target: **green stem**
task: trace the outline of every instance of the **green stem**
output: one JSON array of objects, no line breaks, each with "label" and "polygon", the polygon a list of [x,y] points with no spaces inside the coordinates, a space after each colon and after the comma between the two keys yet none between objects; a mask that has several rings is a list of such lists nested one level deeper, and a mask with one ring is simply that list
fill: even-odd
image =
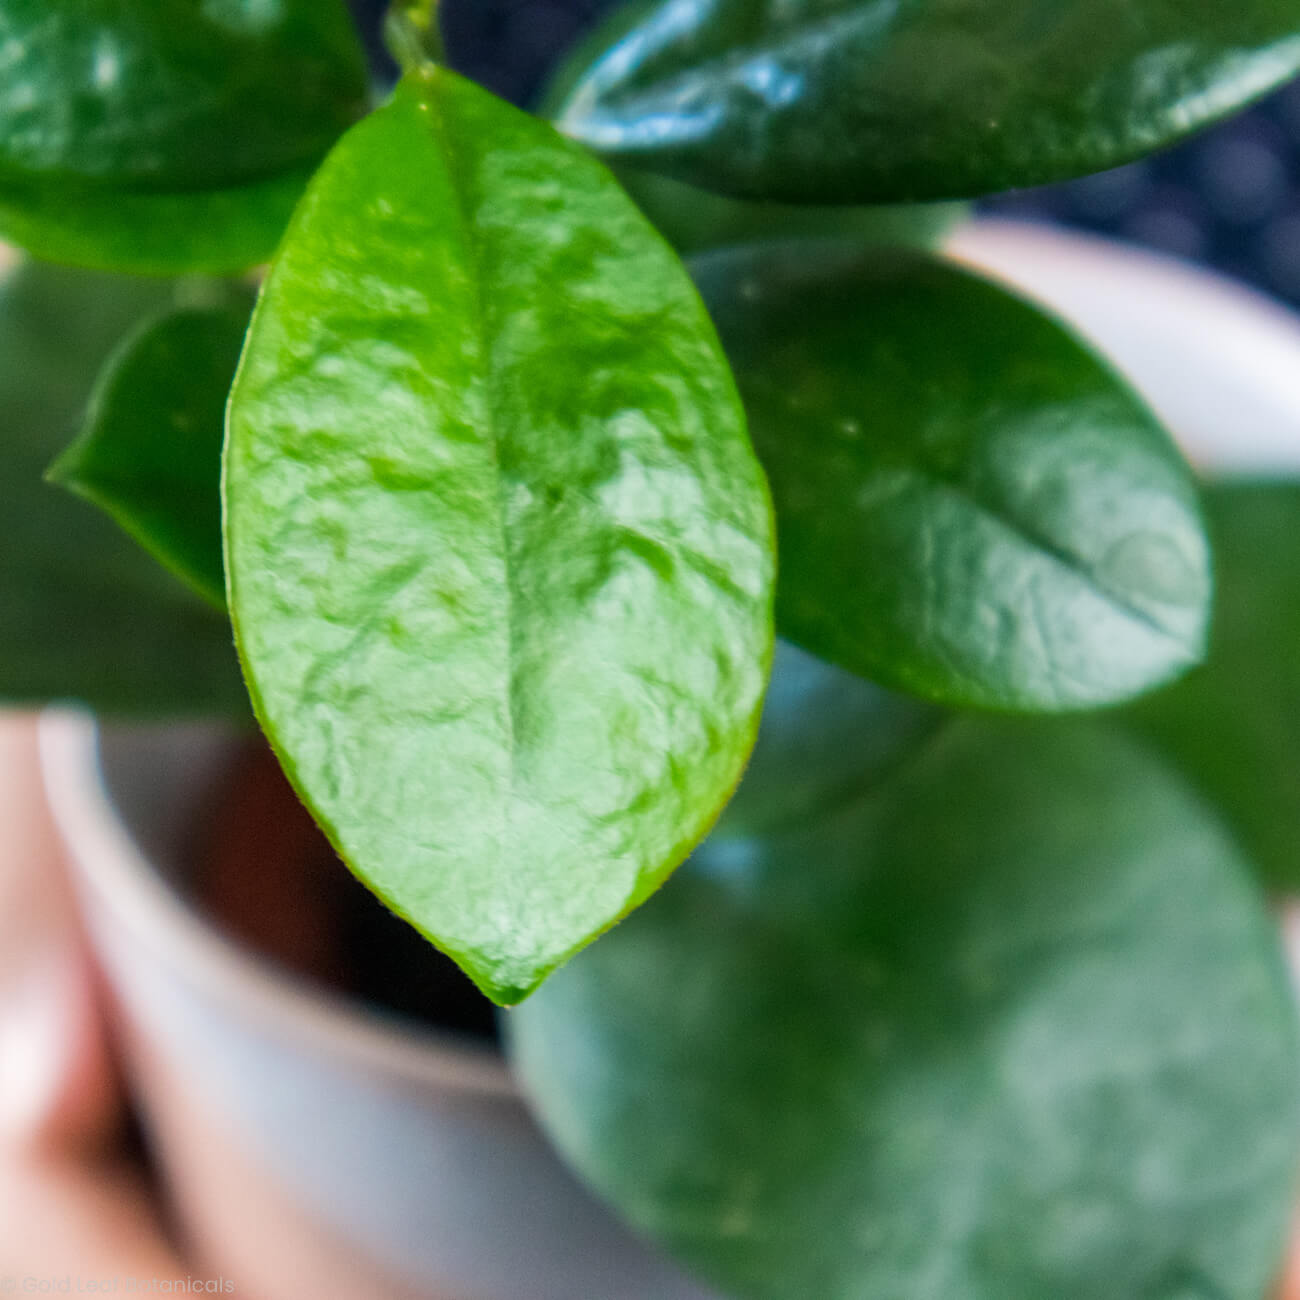
[{"label": "green stem", "polygon": [[438,0],[394,0],[385,20],[384,33],[386,44],[404,72],[418,71],[432,63],[442,64],[446,62],[445,49],[438,20]]}]

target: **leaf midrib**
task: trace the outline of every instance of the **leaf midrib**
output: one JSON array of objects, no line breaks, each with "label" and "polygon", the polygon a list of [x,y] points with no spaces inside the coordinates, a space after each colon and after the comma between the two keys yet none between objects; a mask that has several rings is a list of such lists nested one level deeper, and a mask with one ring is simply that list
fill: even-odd
[{"label": "leaf midrib", "polygon": [[[1175,644],[1189,663],[1196,662],[1196,654],[1182,634],[1164,624],[1153,614],[1103,582],[1087,561],[1033,528],[1026,522],[1005,512],[982,498],[969,484],[916,457],[907,455],[902,449],[893,449],[869,461],[864,467],[867,476],[874,476],[886,467],[901,468],[933,490],[946,492],[955,497],[974,513],[991,521],[1029,549],[1040,553],[1064,569],[1109,604],[1153,633]],[[778,404],[784,397],[765,377],[750,381],[749,391],[763,392]]]},{"label": "leaf midrib", "polygon": [[504,711],[507,756],[505,797],[502,801],[498,846],[499,866],[508,861],[508,842],[517,778],[518,703],[514,668],[517,643],[515,578],[512,566],[503,487],[502,457],[498,432],[500,422],[492,374],[492,339],[484,290],[483,259],[473,217],[461,186],[462,162],[447,123],[442,88],[447,76],[439,67],[429,79],[426,101],[430,106],[430,119],[436,143],[445,158],[462,239],[473,277],[475,322],[481,348],[482,370],[488,426],[485,441],[490,449],[495,488],[496,519],[505,579],[503,590],[505,632]]},{"label": "leaf midrib", "polygon": [[968,484],[944,476],[931,468],[913,463],[907,463],[908,470],[936,490],[946,491],[956,497],[977,514],[993,521],[1025,546],[1042,554],[1084,582],[1086,586],[1118,610],[1155,634],[1174,643],[1191,656],[1184,637],[1159,621],[1157,617],[1102,581],[1092,567],[1082,558],[1038,531],[1025,522],[1006,513],[982,499]]}]

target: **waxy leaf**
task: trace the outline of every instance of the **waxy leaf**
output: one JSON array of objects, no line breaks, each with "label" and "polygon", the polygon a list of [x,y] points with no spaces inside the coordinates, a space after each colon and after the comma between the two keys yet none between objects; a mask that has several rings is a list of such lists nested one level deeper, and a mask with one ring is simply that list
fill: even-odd
[{"label": "waxy leaf", "polygon": [[1215,549],[1217,599],[1207,662],[1176,685],[1139,702],[1126,716],[1139,730],[1163,749],[1226,817],[1268,886],[1293,893],[1300,884],[1300,482],[1226,481],[1206,488],[1206,508]]},{"label": "waxy leaf", "polygon": [[591,59],[562,112],[562,128],[609,157],[734,195],[804,201],[867,202],[966,197],[1095,172],[1144,155],[1228,114],[1300,72],[1300,14],[1288,0],[935,0],[661,0],[630,12],[637,21]]},{"label": "waxy leaf", "polygon": [[954,724],[890,781],[806,833],[704,847],[656,899],[577,959],[508,1020],[515,1065],[548,1133],[577,1171],[630,1221],[738,1300],[1262,1300],[1280,1269],[1300,1145],[1295,1012],[1277,933],[1229,838],[1199,800],[1154,758],[1091,723],[1026,724],[969,719]]},{"label": "waxy leaf", "polygon": [[753,437],[776,497],[781,557],[777,612],[780,634],[825,659],[892,687],[952,704],[1029,711],[1075,710],[1129,698],[1187,669],[1202,656],[1211,590],[1210,566],[1193,477],[1166,434],[1132,391],[1057,322],[987,281],[919,254],[791,244],[709,255],[694,264],[746,401]]},{"label": "waxy leaf", "polygon": [[0,563],[0,701],[29,705],[55,700],[80,700],[102,713],[151,716],[184,713],[220,713],[247,718],[248,708],[228,621],[157,564],[94,507],[43,481],[44,471],[76,425],[101,363],[128,330],[174,301],[170,284],[78,273],[30,262],[6,274],[0,285],[0,511],[5,531]]},{"label": "waxy leaf", "polygon": [[257,713],[298,790],[353,870],[503,1004],[522,999],[549,971],[652,892],[708,828],[731,792],[753,740],[771,649],[771,506],[718,341],[684,269],[600,164],[549,128],[448,72],[432,69],[406,77],[391,103],[351,132],[325,163],[286,235],[257,309],[230,405],[226,459],[227,565],[232,613]]},{"label": "waxy leaf", "polygon": [[243,345],[252,304],[250,294],[245,299],[204,307],[182,307],[149,321],[126,340],[108,364],[97,385],[81,434],[53,464],[48,477],[103,508],[164,564],[222,610],[225,605],[219,482],[227,400]]},{"label": "waxy leaf", "polygon": [[169,276],[193,272],[220,275],[236,274],[270,259],[309,178],[310,171],[294,171],[236,188],[168,194],[52,185],[0,185],[0,236],[45,260],[90,269],[135,274]]},{"label": "waxy leaf", "polygon": [[[745,201],[679,182],[665,176],[620,165],[615,175],[656,227],[683,256],[754,240],[805,237],[852,237],[868,243],[928,247],[934,245],[966,216],[965,204],[869,206],[817,206]],[[548,118],[558,115],[592,62],[620,40],[649,11],[650,5],[636,1],[619,5],[574,49],[545,88],[537,111]]]},{"label": "waxy leaf", "polygon": [[341,132],[364,112],[367,89],[364,55],[342,0],[235,0],[0,0],[0,49],[5,71],[0,81],[0,175],[17,182],[74,181],[172,193],[200,189],[227,189],[318,161]]}]

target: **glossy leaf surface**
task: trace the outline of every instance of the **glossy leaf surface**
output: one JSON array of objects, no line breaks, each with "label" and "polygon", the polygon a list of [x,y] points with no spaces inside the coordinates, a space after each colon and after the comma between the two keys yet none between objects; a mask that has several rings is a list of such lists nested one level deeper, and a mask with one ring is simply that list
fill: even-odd
[{"label": "glossy leaf surface", "polygon": [[240,294],[241,299],[207,307],[182,307],[149,321],[124,342],[100,377],[81,433],[52,466],[49,477],[102,508],[164,564],[219,608],[225,607],[219,483],[227,401],[247,329],[253,298]]},{"label": "glossy leaf surface", "polygon": [[309,173],[297,171],[237,188],[172,194],[114,191],[100,187],[0,186],[0,235],[45,260],[89,269],[148,275],[169,276],[192,272],[219,275],[236,274],[270,259],[309,178]]},{"label": "glossy leaf surface", "polygon": [[230,408],[226,463],[227,559],[233,615],[258,714],[309,807],[362,880],[461,964],[494,999],[508,1004],[657,887],[711,824],[734,787],[753,739],[771,648],[771,508],[731,377],[706,314],[678,261],[598,162],[550,129],[450,73],[432,70],[404,80],[392,103],[350,133],[323,167],[286,236],[257,310]]},{"label": "glossy leaf surface", "polygon": [[1209,556],[1192,476],[1168,437],[1133,392],[1058,323],[1005,291],[952,266],[915,254],[793,244],[714,254],[693,264],[736,374],[777,505],[781,556],[777,622],[782,635],[822,657],[883,684],[952,704],[1034,712],[1084,708],[1130,697],[1185,670],[1202,656],[1211,589]]},{"label": "glossy leaf surface", "polygon": [[[967,214],[964,204],[943,204],[876,206],[820,206],[744,201],[629,166],[617,166],[615,175],[656,227],[683,256],[756,240],[807,237],[857,238],[869,243],[926,247],[933,246]],[[635,1],[615,6],[608,18],[597,25],[562,64],[543,92],[537,111],[548,118],[558,115],[592,62],[620,40],[651,7]]]},{"label": "glossy leaf surface", "polygon": [[799,201],[868,202],[967,197],[1099,171],[1152,151],[1239,108],[1300,71],[1300,17],[1290,0],[1186,0],[909,0],[664,0],[632,12],[632,28],[593,56],[561,115],[564,130],[610,157],[727,193]]},{"label": "glossy leaf surface", "polygon": [[126,332],[173,300],[171,285],[78,273],[30,263],[6,274],[0,286],[0,513],[6,539],[0,558],[0,701],[24,705],[74,699],[109,714],[225,713],[245,717],[248,710],[228,621],[187,589],[92,506],[43,481],[44,471],[76,425],[100,365]]},{"label": "glossy leaf surface", "polygon": [[1278,1274],[1290,1211],[1298,1141],[1296,1016],[1274,925],[1226,833],[1187,788],[1151,756],[1088,723],[1018,724],[969,719],[952,726],[887,784],[804,835],[752,839],[748,856],[710,841],[657,898],[579,958],[508,1019],[516,1067],[548,1133],[580,1174],[629,1220],[737,1300],[1210,1300],[1261,1300]]},{"label": "glossy leaf surface", "polygon": [[1217,600],[1207,663],[1169,689],[1139,702],[1126,717],[1175,761],[1225,815],[1269,886],[1292,893],[1300,884],[1300,483],[1229,481],[1209,486],[1204,497],[1215,549]]},{"label": "glossy leaf surface", "polygon": [[149,189],[168,192],[230,188],[315,162],[365,109],[366,75],[363,54],[343,0],[0,0],[0,45],[4,52],[4,75],[0,82],[0,170],[12,180],[102,182],[118,189]]}]

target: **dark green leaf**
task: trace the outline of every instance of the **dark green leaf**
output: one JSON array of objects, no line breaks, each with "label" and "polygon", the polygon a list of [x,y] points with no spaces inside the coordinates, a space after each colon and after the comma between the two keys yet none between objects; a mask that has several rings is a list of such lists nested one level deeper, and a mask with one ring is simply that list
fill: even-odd
[{"label": "dark green leaf", "polygon": [[183,307],[147,322],[118,349],[98,382],[82,432],[52,466],[48,477],[101,507],[164,564],[222,610],[225,604],[219,484],[226,404],[247,329],[253,296],[249,292],[219,305]]},{"label": "dark green leaf", "polygon": [[1172,688],[1139,703],[1127,717],[1177,761],[1227,817],[1269,886],[1293,892],[1300,883],[1300,483],[1226,482],[1207,488],[1206,504],[1215,550],[1218,596],[1208,662]]},{"label": "dark green leaf", "polygon": [[7,67],[0,86],[0,235],[42,258],[90,268],[157,275],[236,273],[269,258],[317,161],[337,136],[364,109],[365,73],[361,48],[340,0],[271,0],[270,4],[204,3],[193,0],[0,0],[0,50]]},{"label": "dark green leaf", "polygon": [[1129,388],[1057,323],[1000,288],[949,265],[915,254],[793,244],[710,255],[694,265],[746,400],[753,437],[776,496],[781,553],[777,622],[783,636],[833,662],[882,683],[953,704],[1031,711],[1083,709],[1130,697],[1186,669],[1202,656],[1211,586],[1209,560],[1193,478],[1164,431]]},{"label": "dark green leaf", "polygon": [[318,174],[285,239],[261,299],[232,398],[226,459],[227,560],[233,615],[258,714],[299,791],[356,873],[503,1003],[521,999],[553,968],[650,893],[703,834],[731,792],[752,742],[771,648],[772,518],[761,473],[745,435],[742,409],[710,323],[680,264],[601,166],[552,130],[447,72],[431,69],[403,81],[393,102],[348,135]]},{"label": "dark green leaf", "polygon": [[629,1220],[736,1298],[777,1300],[1260,1300],[1276,1276],[1290,1212],[1300,1126],[1295,1011],[1276,931],[1231,843],[1206,809],[1160,763],[1092,723],[1018,724],[969,719],[955,724],[885,786],[805,835],[704,848],[657,899],[572,963],[508,1020],[516,1066],[548,1132],[577,1170]]},{"label": "dark green leaf", "polygon": [[711,843],[787,827],[820,816],[881,780],[934,734],[946,714],[912,697],[894,694],[849,672],[829,665],[785,642],[778,642],[758,740],[742,783],[711,835]]},{"label": "dark green leaf", "polygon": [[969,209],[960,203],[876,206],[804,206],[767,202],[747,202],[708,192],[668,178],[624,167],[616,171],[621,183],[660,232],[685,256],[739,244],[767,239],[816,238],[853,238],[864,244],[932,247],[961,222]]},{"label": "dark green leaf", "polygon": [[117,188],[168,192],[233,188],[318,161],[341,132],[364,111],[367,88],[364,55],[342,0],[57,0],[0,0],[0,49],[5,71],[0,81],[0,169],[13,181],[91,181]]},{"label": "dark green leaf", "polygon": [[100,187],[0,186],[0,235],[45,260],[93,269],[168,276],[192,272],[219,275],[236,274],[270,258],[309,179],[309,172],[297,171],[238,188],[171,195],[113,191]]},{"label": "dark green leaf", "polygon": [[909,0],[661,0],[630,12],[637,23],[591,58],[562,115],[563,129],[608,156],[723,192],[796,201],[894,201],[971,196],[1094,172],[1146,154],[1237,109],[1300,71],[1300,12],[1288,0]]},{"label": "dark green leaf", "polygon": [[[967,214],[964,204],[824,207],[738,200],[635,168],[619,166],[615,174],[651,221],[683,256],[759,239],[807,237],[852,237],[871,243],[929,247],[935,244]],[[618,5],[562,65],[543,93],[538,112],[550,118],[560,111],[590,64],[625,35],[650,8],[646,2]]]},{"label": "dark green leaf", "polygon": [[247,706],[227,620],[195,596],[91,506],[42,481],[43,471],[75,426],[100,365],[127,330],[171,301],[171,286],[63,271],[31,263],[7,274],[0,287],[0,516],[4,521],[4,545],[0,550],[0,700],[26,705],[73,698],[108,713],[222,712],[246,715]]}]

